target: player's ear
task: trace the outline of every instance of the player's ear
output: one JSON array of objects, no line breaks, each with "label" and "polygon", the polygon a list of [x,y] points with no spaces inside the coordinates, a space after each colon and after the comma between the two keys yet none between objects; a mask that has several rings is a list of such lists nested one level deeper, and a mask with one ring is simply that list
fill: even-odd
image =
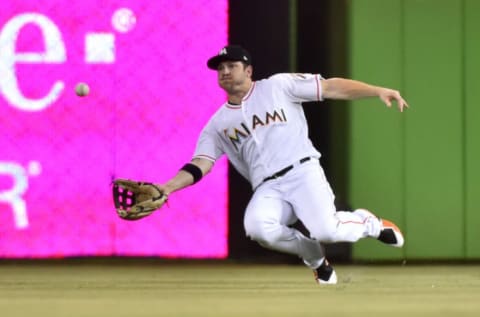
[{"label": "player's ear", "polygon": [[250,65],[246,65],[246,69],[245,67],[248,77],[251,78],[253,73],[253,67]]}]

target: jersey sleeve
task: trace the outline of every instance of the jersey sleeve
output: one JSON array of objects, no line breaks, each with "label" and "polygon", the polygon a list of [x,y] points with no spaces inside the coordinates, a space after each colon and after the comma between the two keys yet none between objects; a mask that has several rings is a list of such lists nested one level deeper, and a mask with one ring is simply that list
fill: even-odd
[{"label": "jersey sleeve", "polygon": [[194,154],[192,158],[200,158],[209,160],[214,162],[224,154],[224,152],[220,146],[221,142],[219,137],[214,128],[211,120],[203,129],[200,134]]},{"label": "jersey sleeve", "polygon": [[285,74],[278,74],[278,79],[281,81],[284,88],[287,93],[294,101],[298,102],[317,101],[323,101],[321,80],[323,79],[321,75],[317,74],[299,73],[287,73]]}]

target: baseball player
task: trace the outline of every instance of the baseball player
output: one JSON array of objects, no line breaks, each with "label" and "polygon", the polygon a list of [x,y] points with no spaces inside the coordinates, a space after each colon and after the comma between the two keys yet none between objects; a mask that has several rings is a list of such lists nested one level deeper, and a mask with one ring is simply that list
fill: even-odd
[{"label": "baseball player", "polygon": [[[259,81],[252,81],[252,62],[250,54],[240,46],[229,45],[221,49],[219,53],[208,60],[207,64],[210,69],[217,71],[219,86],[226,91],[228,99],[211,118],[201,132],[193,158],[174,177],[164,184],[157,184],[158,188],[167,195],[197,182],[210,171],[217,159],[226,154],[233,166],[251,183],[254,193],[245,211],[244,226],[247,236],[267,248],[299,256],[314,273],[317,282],[321,284],[337,284],[336,273],[326,259],[322,244],[337,242],[354,242],[367,237],[374,238],[390,246],[402,247],[404,242],[403,235],[397,226],[389,221],[379,218],[365,208],[352,211],[337,211],[334,202],[334,195],[319,163],[320,153],[316,150],[308,136],[308,128],[301,102],[340,99],[349,100],[370,97],[378,97],[390,108],[394,100],[402,112],[408,105],[398,91],[343,78],[324,79],[318,74],[299,74],[289,73],[277,74]],[[298,219],[309,230],[310,238],[291,227]]]}]

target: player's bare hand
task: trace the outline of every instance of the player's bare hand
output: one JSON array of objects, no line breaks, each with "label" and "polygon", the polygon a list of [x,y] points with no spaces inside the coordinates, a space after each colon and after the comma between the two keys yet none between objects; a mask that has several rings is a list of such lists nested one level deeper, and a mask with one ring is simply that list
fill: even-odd
[{"label": "player's bare hand", "polygon": [[379,97],[388,107],[392,107],[392,102],[396,102],[398,107],[401,113],[405,108],[409,108],[407,103],[403,98],[398,91],[390,89],[384,88],[386,89],[382,89],[379,95]]}]

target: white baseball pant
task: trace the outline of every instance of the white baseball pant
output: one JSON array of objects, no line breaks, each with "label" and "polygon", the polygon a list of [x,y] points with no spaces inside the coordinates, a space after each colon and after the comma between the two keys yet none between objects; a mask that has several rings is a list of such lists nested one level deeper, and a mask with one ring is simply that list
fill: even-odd
[{"label": "white baseball pant", "polygon": [[[311,268],[317,268],[323,260],[325,254],[321,243],[346,242],[354,242],[369,236],[378,236],[380,229],[378,221],[371,221],[361,212],[336,211],[334,203],[334,195],[321,167],[317,160],[312,160],[297,166],[282,177],[265,182],[257,187],[248,205],[245,213],[244,224],[247,236],[267,248],[286,253],[297,255]],[[288,226],[294,224],[297,220],[301,221],[310,233],[310,239],[299,231]]]}]

